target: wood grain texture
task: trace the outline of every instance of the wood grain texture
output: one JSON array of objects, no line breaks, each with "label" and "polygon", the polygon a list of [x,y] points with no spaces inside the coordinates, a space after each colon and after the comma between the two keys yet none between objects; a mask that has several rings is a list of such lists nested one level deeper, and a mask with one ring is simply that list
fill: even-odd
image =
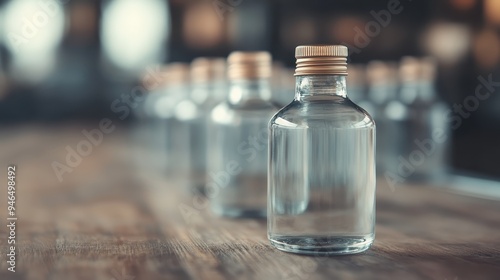
[{"label": "wood grain texture", "polygon": [[[195,207],[192,197],[176,188],[175,184],[152,169],[147,169],[138,159],[145,151],[133,149],[127,144],[128,132],[120,130],[106,136],[103,142],[71,173],[65,174],[63,182],[58,182],[51,167],[52,160],[64,161],[66,145],[76,145],[83,137],[78,128],[65,128],[58,129],[28,129],[0,139],[1,179],[4,186],[6,165],[14,162],[18,167],[17,181],[18,231],[18,261],[15,273],[8,272],[5,257],[7,251],[6,226],[0,227],[0,244],[1,248],[0,279],[103,279],[107,280],[160,279],[437,279],[500,279],[500,202],[467,197],[424,186],[400,186],[393,191],[381,181],[377,190],[377,224],[375,245],[364,254],[336,257],[308,257],[280,252],[269,245],[266,235],[266,220],[240,220],[217,218],[205,209],[192,212],[188,219],[180,213],[183,207]],[[6,190],[1,190],[0,219],[6,221]]]}]

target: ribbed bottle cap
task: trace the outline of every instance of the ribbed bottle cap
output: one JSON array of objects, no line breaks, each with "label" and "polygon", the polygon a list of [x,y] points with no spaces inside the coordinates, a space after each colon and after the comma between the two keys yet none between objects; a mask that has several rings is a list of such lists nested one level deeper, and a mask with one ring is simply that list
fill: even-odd
[{"label": "ribbed bottle cap", "polygon": [[256,52],[245,52],[237,51],[230,54],[228,58],[228,77],[233,80],[236,79],[245,79],[268,78],[271,76],[271,66],[272,58],[270,53],[264,51]]},{"label": "ribbed bottle cap", "polygon": [[341,45],[305,45],[303,46],[298,46],[295,51],[296,63],[296,67],[295,76],[308,75],[347,75],[347,67],[348,47]]},{"label": "ribbed bottle cap", "polygon": [[191,66],[191,81],[195,83],[206,82],[210,81],[225,80],[226,62],[224,58],[211,58],[201,57],[192,61]]}]

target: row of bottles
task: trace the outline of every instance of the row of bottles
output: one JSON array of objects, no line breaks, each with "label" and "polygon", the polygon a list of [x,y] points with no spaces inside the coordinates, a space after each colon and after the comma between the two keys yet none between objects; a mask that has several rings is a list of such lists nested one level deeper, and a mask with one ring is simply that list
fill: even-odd
[{"label": "row of bottles", "polygon": [[146,99],[143,106],[137,108],[136,113],[139,120],[139,135],[146,136],[138,140],[150,147],[148,159],[168,177],[170,181],[187,192],[193,194],[218,191],[218,195],[213,197],[211,205],[214,212],[224,216],[239,217],[266,217],[267,154],[267,124],[278,108],[271,92],[272,57],[268,52],[234,52],[227,59],[213,58],[197,58],[189,65],[181,63],[168,64],[163,71],[165,83],[152,91]]},{"label": "row of bottles", "polygon": [[[150,147],[151,159],[171,183],[194,195],[202,194],[209,198],[212,211],[220,216],[237,217],[268,217],[268,237],[273,245],[282,250],[308,254],[312,253],[343,254],[360,252],[368,249],[374,240],[376,163],[380,174],[398,181],[421,176],[428,178],[445,166],[445,149],[435,141],[436,131],[447,133],[443,112],[447,109],[435,97],[434,86],[435,66],[430,59],[403,58],[399,66],[384,62],[371,62],[365,69],[358,66],[349,67],[351,74],[348,82],[347,48],[343,46],[299,46],[296,50],[297,68],[285,78],[286,71],[273,71],[271,54],[264,52],[232,52],[227,59],[209,58],[197,58],[190,65],[179,63],[168,64],[164,71],[165,83],[151,92],[142,106],[135,111],[149,140],[143,142]],[[423,161],[415,163],[415,151],[419,152]],[[379,137],[375,142],[375,120]],[[347,85],[352,93],[352,102],[347,93]]]},{"label": "row of bottles", "polygon": [[368,249],[373,239],[374,219],[375,167],[375,124],[367,113],[348,99],[346,88],[347,62],[347,48],[342,46],[297,47],[297,68],[295,72],[273,70],[271,54],[264,52],[232,52],[226,60],[198,58],[189,65],[177,63],[167,65],[164,70],[165,82],[152,92],[135,112],[140,120],[139,127],[148,131],[138,135],[150,135],[144,143],[152,148],[149,157],[170,182],[195,195],[202,193],[210,198],[212,211],[220,216],[237,217],[267,217],[270,243],[282,250],[303,253],[325,252],[342,254],[359,252]]},{"label": "row of bottles", "polygon": [[448,160],[448,150],[450,138],[450,130],[447,118],[448,108],[438,97],[435,86],[436,74],[436,65],[434,59],[428,58],[404,57],[399,64],[380,61],[372,61],[365,66],[361,65],[353,65],[350,69],[350,75],[348,81],[351,91],[351,99],[367,110],[375,119],[378,127],[377,156],[377,170],[379,175],[386,178],[390,184],[395,184],[410,180],[433,180],[442,178],[446,171]]}]

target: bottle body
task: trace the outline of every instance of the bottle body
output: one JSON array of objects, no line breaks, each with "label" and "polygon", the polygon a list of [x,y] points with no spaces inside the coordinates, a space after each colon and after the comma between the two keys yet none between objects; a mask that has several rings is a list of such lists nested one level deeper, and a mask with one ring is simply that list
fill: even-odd
[{"label": "bottle body", "polygon": [[138,158],[145,159],[142,163],[148,168],[153,169],[164,175],[170,176],[173,170],[176,166],[173,163],[174,153],[174,142],[176,122],[174,113],[175,107],[179,101],[181,96],[186,94],[187,88],[183,85],[176,85],[174,86],[162,87],[151,93],[147,96],[142,106],[138,106],[135,111],[137,119],[136,138],[140,145],[141,149]]},{"label": "bottle body", "polygon": [[238,217],[265,217],[266,213],[267,161],[267,125],[270,118],[276,113],[277,109],[269,100],[270,92],[267,81],[238,81],[232,83],[228,100],[220,104],[212,110],[210,118],[207,160],[207,195],[211,200],[211,205],[213,212],[221,216]]},{"label": "bottle body", "polygon": [[219,103],[223,100],[226,91],[225,84],[212,82],[194,84],[190,98],[186,100],[178,106],[176,113],[180,123],[178,130],[179,135],[178,140],[179,142],[177,146],[182,154],[177,157],[181,172],[180,173],[184,183],[191,193],[197,192],[203,194],[205,190],[207,176],[206,172],[208,142],[208,127],[211,110]]},{"label": "bottle body", "polygon": [[[403,84],[400,91],[401,105],[395,106],[395,102],[390,104],[384,112],[391,125],[391,135],[402,135],[404,139],[392,138],[385,142],[387,156],[384,175],[398,181],[413,180],[429,180],[441,178],[446,172],[448,153],[448,146],[446,142],[449,138],[450,131],[446,119],[447,106],[436,98],[432,84],[425,84],[421,82]],[[404,106],[404,110],[398,108]]]},{"label": "bottle body", "polygon": [[345,76],[297,76],[296,99],[272,118],[269,127],[270,132],[269,136],[268,227],[268,236],[272,244],[281,250],[307,254],[345,254],[361,252],[369,248],[374,239],[376,174],[375,173],[375,123],[367,113],[347,98],[345,94]]},{"label": "bottle body", "polygon": [[189,98],[184,98],[176,107],[175,111],[176,129],[173,136],[174,146],[173,144],[175,162],[171,162],[175,165],[175,176],[182,189],[188,193],[193,193],[203,188],[205,182],[206,142],[206,115],[204,109],[194,102]]}]

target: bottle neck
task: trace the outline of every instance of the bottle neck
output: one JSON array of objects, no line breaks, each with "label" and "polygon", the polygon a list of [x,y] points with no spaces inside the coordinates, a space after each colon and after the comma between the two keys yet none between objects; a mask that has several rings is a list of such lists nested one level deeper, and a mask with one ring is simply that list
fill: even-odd
[{"label": "bottle neck", "polygon": [[250,79],[248,80],[232,80],[230,83],[230,88],[228,98],[229,102],[233,104],[244,103],[250,101],[261,100],[267,101],[271,100],[271,93],[270,84],[268,79]]},{"label": "bottle neck", "polygon": [[346,76],[340,75],[305,75],[303,76],[296,76],[296,92],[295,99],[300,101],[309,99],[313,97],[315,98],[328,97],[336,96],[337,97],[347,98],[346,81]]}]

